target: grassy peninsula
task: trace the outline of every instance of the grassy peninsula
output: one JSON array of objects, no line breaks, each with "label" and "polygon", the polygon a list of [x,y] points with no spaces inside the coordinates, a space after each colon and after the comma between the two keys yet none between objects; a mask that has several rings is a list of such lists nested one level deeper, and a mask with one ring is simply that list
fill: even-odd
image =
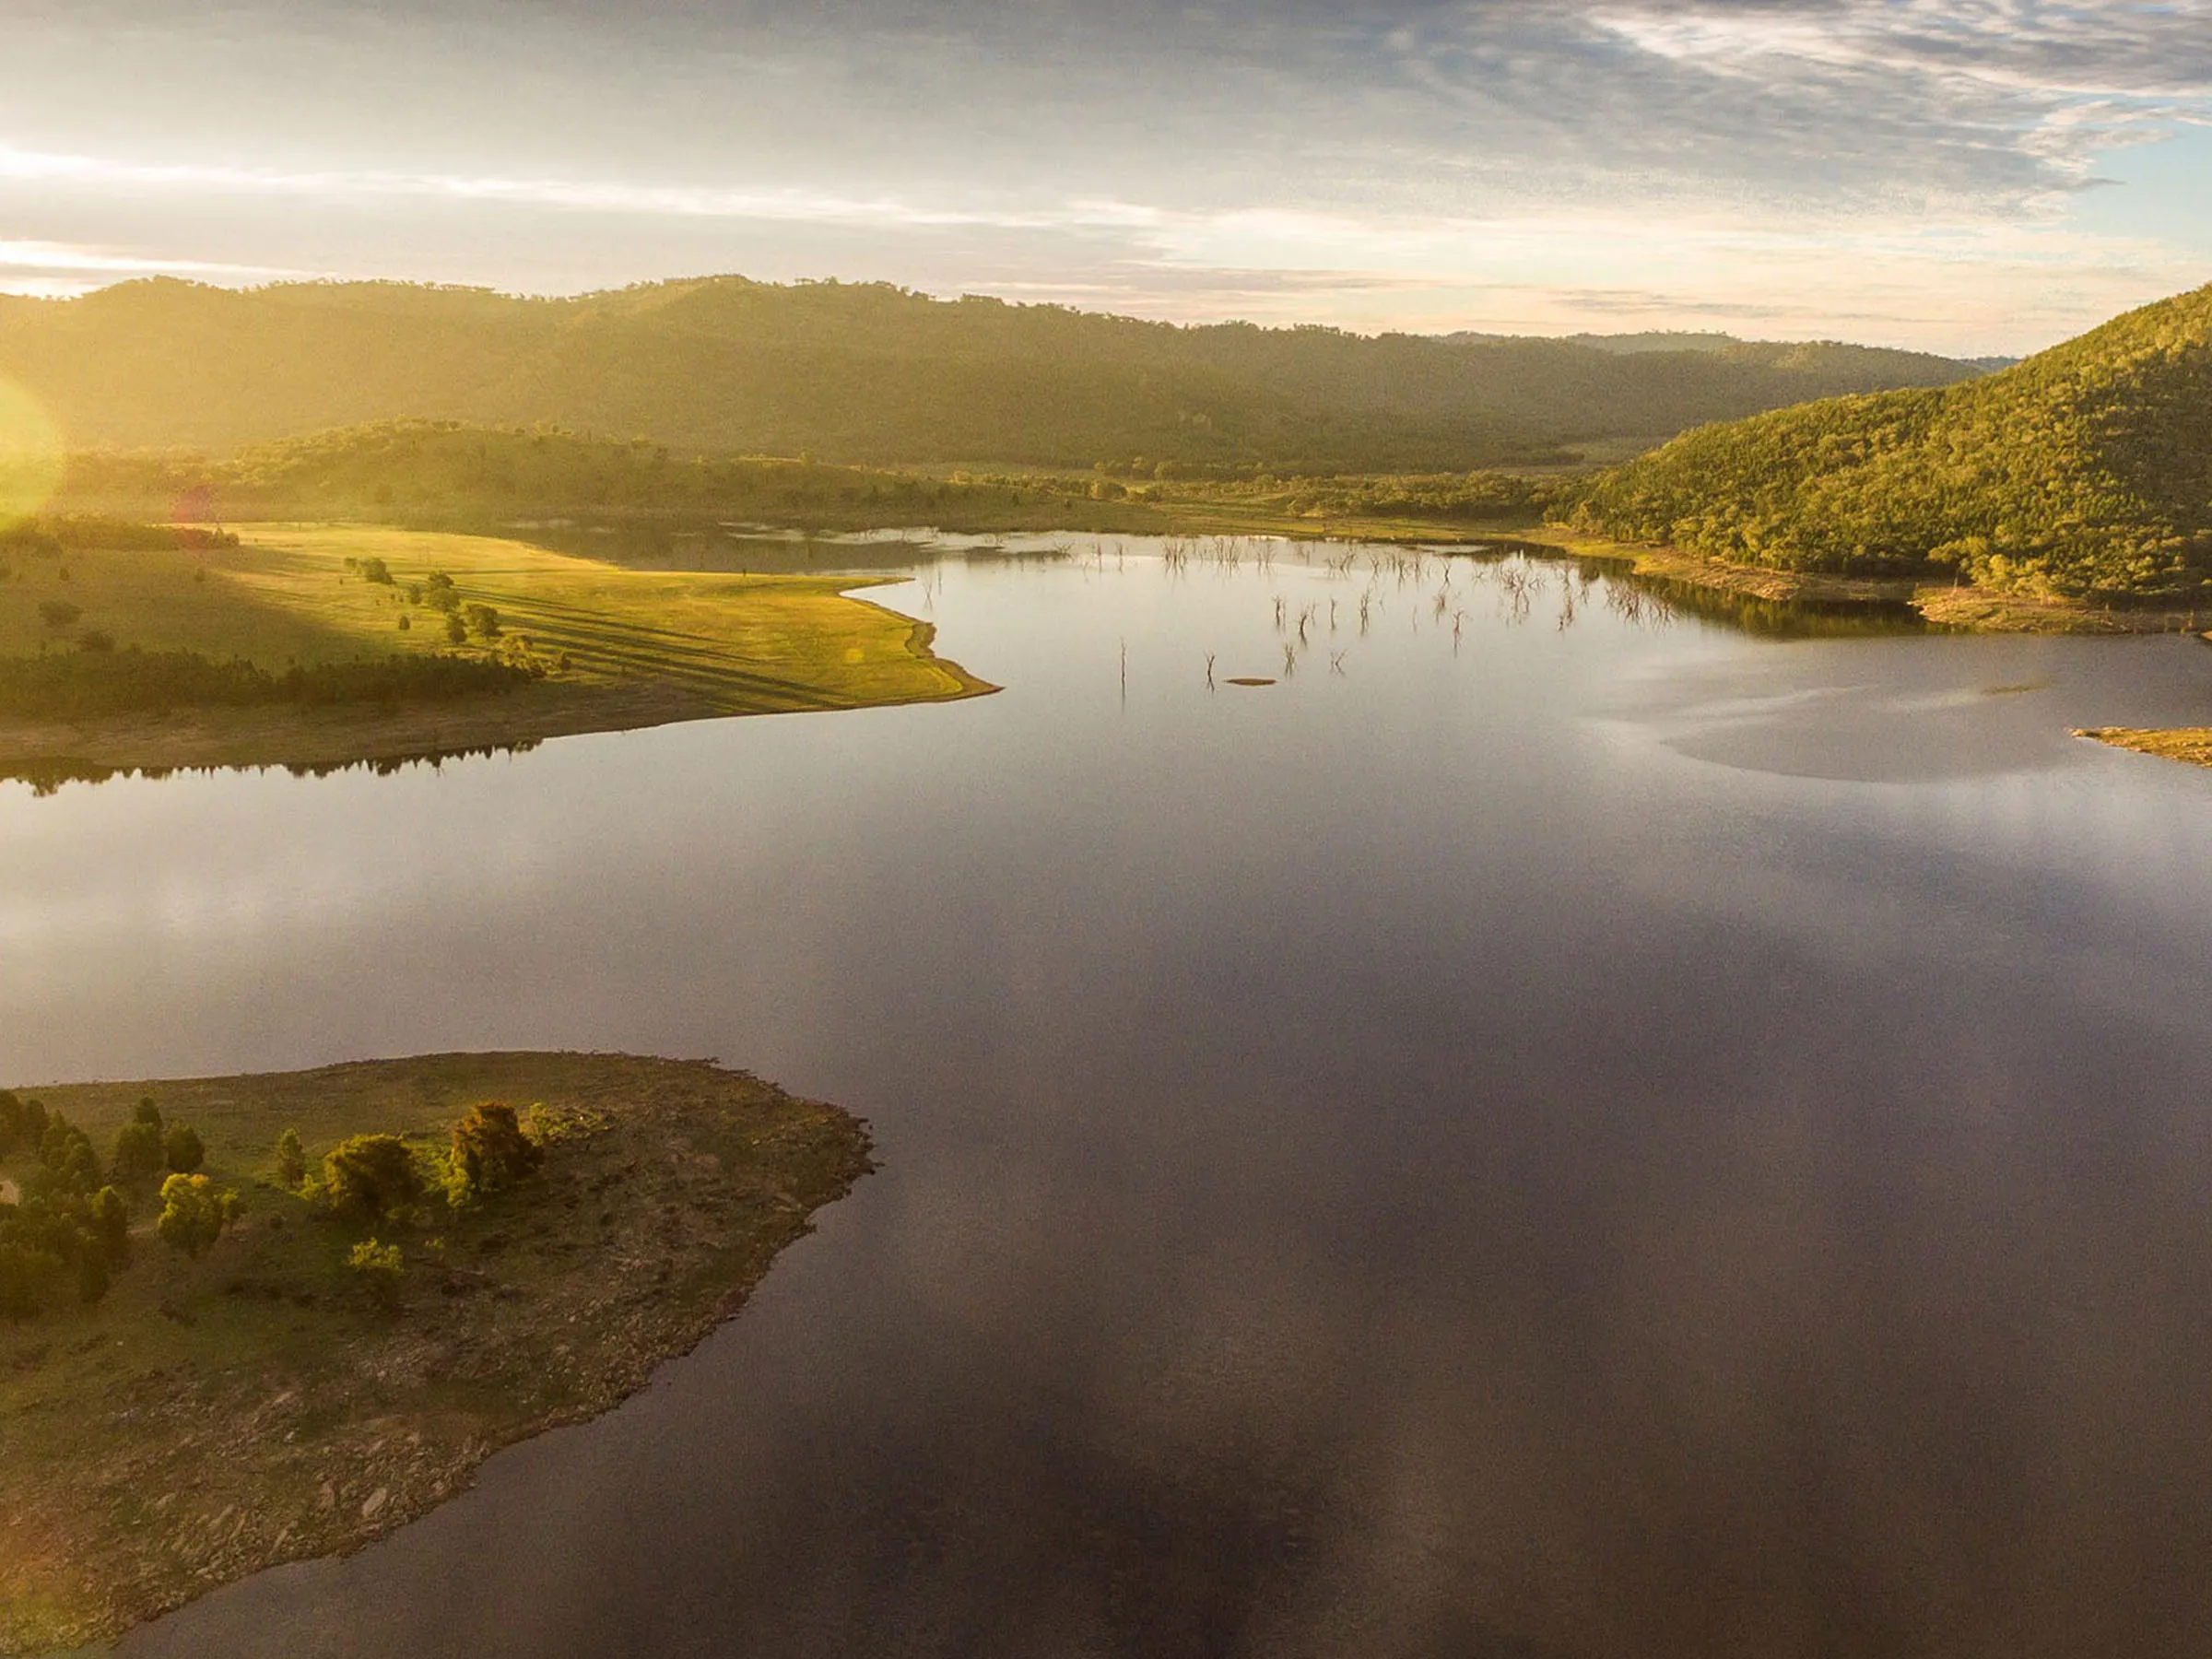
[{"label": "grassy peninsula", "polygon": [[556,735],[733,714],[835,709],[960,698],[991,688],[932,652],[929,627],[849,595],[868,579],[639,571],[498,537],[367,526],[257,524],[233,535],[179,534],[92,520],[29,526],[0,546],[0,774],[41,780],[209,765],[329,766],[524,744]]},{"label": "grassy peninsula", "polygon": [[[599,1054],[484,1053],[363,1063],[293,1074],[18,1090],[0,1113],[19,1130],[35,1094],[44,1149],[16,1142],[0,1165],[0,1655],[29,1654],[112,1637],[135,1623],[272,1563],[354,1548],[465,1488],[474,1468],[502,1444],[607,1410],[735,1309],[778,1253],[869,1168],[865,1131],[848,1114],[713,1065]],[[165,1195],[198,1194],[203,1232],[174,1224]]]}]

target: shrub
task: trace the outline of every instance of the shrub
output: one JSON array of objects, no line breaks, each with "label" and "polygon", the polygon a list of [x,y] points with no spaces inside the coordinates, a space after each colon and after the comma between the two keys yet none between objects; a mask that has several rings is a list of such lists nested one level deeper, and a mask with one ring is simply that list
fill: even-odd
[{"label": "shrub", "polygon": [[88,629],[78,636],[77,642],[79,650],[88,653],[112,653],[116,648],[115,638],[110,633],[98,629]]},{"label": "shrub", "polygon": [[401,1138],[389,1135],[366,1135],[347,1138],[324,1158],[324,1200],[335,1212],[349,1219],[371,1223],[386,1219],[409,1219],[424,1195],[423,1182],[410,1149]]},{"label": "shrub", "polygon": [[397,1244],[380,1244],[374,1238],[356,1243],[348,1254],[347,1265],[368,1287],[380,1304],[388,1308],[395,1304],[404,1275],[404,1258]]},{"label": "shrub", "polygon": [[504,1189],[534,1173],[543,1162],[544,1149],[523,1130],[513,1107],[501,1102],[484,1102],[473,1108],[469,1115],[455,1124],[453,1134],[448,1192],[455,1203],[465,1203]]},{"label": "shrub", "polygon": [[42,619],[50,628],[62,629],[72,625],[81,618],[83,612],[81,606],[70,602],[62,600],[49,600],[41,603],[39,610]]},{"label": "shrub", "polygon": [[0,1242],[0,1317],[18,1323],[38,1313],[48,1288],[64,1271],[65,1264],[53,1253],[24,1243]]}]

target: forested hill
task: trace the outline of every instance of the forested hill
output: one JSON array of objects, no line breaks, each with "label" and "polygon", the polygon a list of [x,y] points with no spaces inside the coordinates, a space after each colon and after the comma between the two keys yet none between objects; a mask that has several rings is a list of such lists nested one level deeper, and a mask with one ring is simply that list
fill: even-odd
[{"label": "forested hill", "polygon": [[547,423],[704,453],[768,453],[867,463],[982,462],[1088,467],[1096,462],[1264,466],[1278,471],[1441,470],[1559,458],[1582,441],[1656,441],[1696,424],[1843,392],[1953,382],[1975,371],[1940,357],[1830,344],[1753,346],[1626,354],[1565,341],[1356,335],[1323,328],[1184,327],[982,299],[940,301],[883,285],[770,285],[721,276],[553,300],[398,284],[297,284],[239,291],[154,278],[66,300],[0,300],[0,370],[31,387],[78,445],[232,447],[367,421],[418,417],[499,425]]},{"label": "forested hill", "polygon": [[2032,594],[2096,597],[2193,593],[2212,571],[2212,286],[2141,309],[1992,376],[1946,388],[1834,399],[1693,431],[1591,482],[1573,512],[1577,524],[1619,538],[1666,543],[1719,558],[1783,568],[1871,573],[1947,567],[1982,584]]}]

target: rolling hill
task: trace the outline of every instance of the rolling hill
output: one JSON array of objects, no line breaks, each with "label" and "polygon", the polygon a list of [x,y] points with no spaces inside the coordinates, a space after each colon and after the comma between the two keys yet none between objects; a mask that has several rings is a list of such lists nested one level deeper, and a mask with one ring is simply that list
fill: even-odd
[{"label": "rolling hill", "polygon": [[1834,394],[1953,382],[1977,371],[1945,358],[1826,343],[1623,351],[1561,340],[1352,335],[1326,328],[1186,327],[977,298],[943,301],[884,285],[767,285],[732,276],[673,282],[559,300],[390,283],[285,285],[235,291],[160,278],[125,283],[70,300],[0,298],[0,370],[37,393],[76,445],[218,450],[405,417],[502,426],[548,424],[700,453],[809,455],[847,463],[1015,465],[1331,472],[1443,470],[1571,459],[1578,443],[1655,441],[1692,426]]},{"label": "rolling hill", "polygon": [[2113,601],[2195,594],[2212,571],[2212,286],[2140,309],[1991,376],[1942,388],[1836,398],[1693,430],[1591,481],[1571,514],[1577,526],[1624,540],[1663,543],[1711,557],[1780,569],[1871,574],[1953,570],[1978,585],[2036,595]]}]

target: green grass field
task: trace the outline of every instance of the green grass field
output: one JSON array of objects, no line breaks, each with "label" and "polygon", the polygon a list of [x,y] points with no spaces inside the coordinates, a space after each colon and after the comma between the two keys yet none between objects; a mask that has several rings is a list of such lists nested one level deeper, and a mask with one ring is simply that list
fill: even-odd
[{"label": "green grass field", "polygon": [[[524,691],[431,709],[334,711],[315,716],[295,710],[164,711],[162,716],[68,726],[0,712],[0,771],[62,759],[119,770],[200,764],[316,764],[473,748],[553,735],[726,715],[853,708],[959,698],[993,688],[933,653],[929,627],[849,595],[867,579],[635,571],[495,537],[369,526],[251,526],[237,547],[13,554],[0,591],[0,657],[76,651],[88,632],[101,635],[118,650],[187,651],[274,669],[402,653],[460,653],[533,664],[547,677]],[[407,594],[437,571],[450,576],[457,601],[497,610],[499,637],[449,641],[446,616]],[[365,580],[362,567],[381,559],[394,583]]]},{"label": "green grass field", "polygon": [[[38,1653],[97,1639],[266,1565],[355,1547],[464,1489],[475,1466],[500,1444],[607,1409],[728,1314],[818,1206],[841,1195],[868,1167],[865,1130],[845,1113],[708,1065],[607,1055],[512,1053],[437,1056],[344,1065],[300,1074],[29,1089],[86,1130],[103,1153],[141,1096],[203,1134],[210,1175],[244,1196],[246,1215],[205,1259],[192,1263],[154,1236],[150,1183],[136,1195],[130,1262],[97,1307],[65,1294],[19,1324],[0,1321],[0,1654]],[[324,1215],[276,1181],[275,1141],[287,1125],[300,1130],[312,1164],[348,1134],[399,1133],[427,1154],[444,1145],[453,1123],[482,1100],[544,1105],[546,1165],[524,1183],[461,1212],[434,1201],[413,1227],[362,1229]],[[371,1232],[402,1247],[407,1267],[395,1302],[386,1306],[347,1265],[347,1251]],[[33,1160],[21,1154],[0,1175],[21,1179]]]}]

